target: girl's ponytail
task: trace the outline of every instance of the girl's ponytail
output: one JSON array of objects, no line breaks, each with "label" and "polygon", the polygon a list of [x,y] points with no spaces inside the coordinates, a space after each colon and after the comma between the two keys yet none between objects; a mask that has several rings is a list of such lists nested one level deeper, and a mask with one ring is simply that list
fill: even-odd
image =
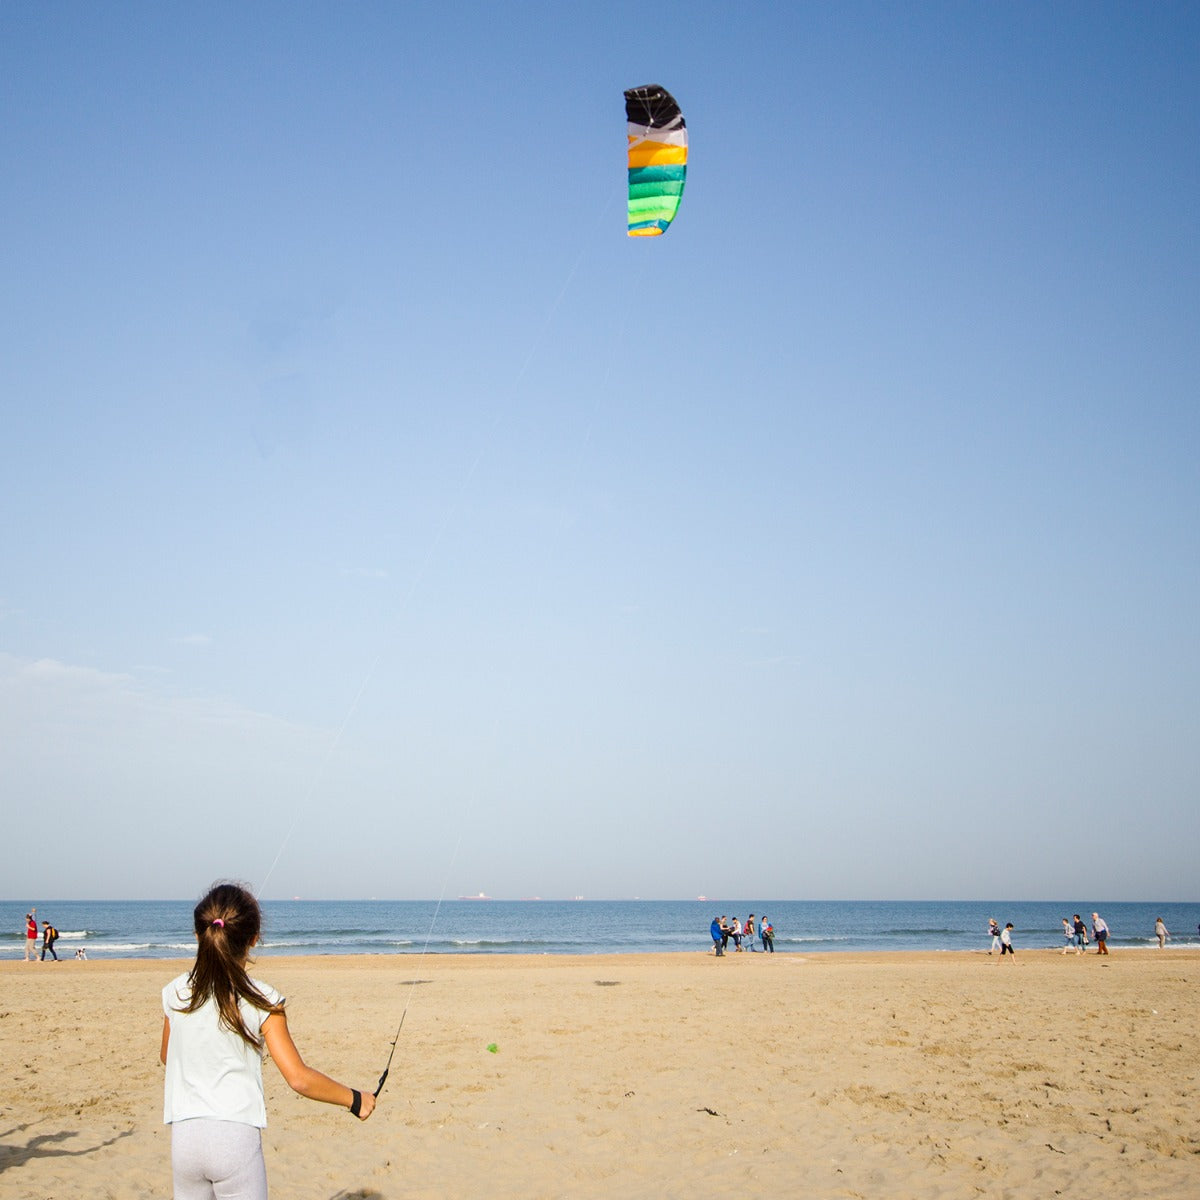
[{"label": "girl's ponytail", "polygon": [[270,1013],[283,1011],[282,1005],[273,1005],[250,980],[244,964],[261,931],[261,911],[251,891],[238,883],[222,882],[213,886],[195,907],[193,917],[198,946],[196,960],[188,979],[191,995],[184,1012],[195,1012],[211,998],[218,1007],[220,1022],[256,1050],[262,1050],[262,1040],[248,1029],[239,1008],[239,999],[262,1011]]}]

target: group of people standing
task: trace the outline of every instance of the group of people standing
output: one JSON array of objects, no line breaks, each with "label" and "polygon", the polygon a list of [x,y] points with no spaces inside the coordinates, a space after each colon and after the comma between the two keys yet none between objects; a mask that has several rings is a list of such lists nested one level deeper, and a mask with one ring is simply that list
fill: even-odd
[{"label": "group of people standing", "polygon": [[[755,951],[754,943],[756,935],[755,914],[750,913],[745,924],[735,917],[731,923],[725,915],[714,917],[710,927],[710,932],[714,945],[715,956],[724,956],[730,940],[734,941],[736,953],[745,950]],[[757,925],[757,935],[761,942],[763,952],[774,953],[774,928],[764,915]]]},{"label": "group of people standing", "polygon": [[[26,914],[25,961],[38,961],[37,950],[37,942],[39,937],[38,922],[36,918],[36,907]],[[40,961],[45,961],[48,952],[54,961],[59,961],[53,945],[60,935],[58,931],[49,921],[42,921],[43,930],[41,934],[42,942]]]}]

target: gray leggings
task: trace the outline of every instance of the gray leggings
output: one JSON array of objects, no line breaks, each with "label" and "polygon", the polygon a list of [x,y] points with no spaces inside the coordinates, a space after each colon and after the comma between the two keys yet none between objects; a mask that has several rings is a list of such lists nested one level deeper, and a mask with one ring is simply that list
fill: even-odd
[{"label": "gray leggings", "polygon": [[242,1123],[203,1118],[196,1118],[172,1123],[172,1160],[174,1200],[268,1200],[267,1181],[259,1128]]}]

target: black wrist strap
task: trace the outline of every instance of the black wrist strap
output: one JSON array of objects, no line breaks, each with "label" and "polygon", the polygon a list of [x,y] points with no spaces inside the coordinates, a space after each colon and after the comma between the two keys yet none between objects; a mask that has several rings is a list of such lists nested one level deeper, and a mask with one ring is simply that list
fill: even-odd
[{"label": "black wrist strap", "polygon": [[352,1103],[349,1111],[353,1116],[358,1117],[361,1111],[362,1095],[360,1091],[351,1088],[352,1094]]}]

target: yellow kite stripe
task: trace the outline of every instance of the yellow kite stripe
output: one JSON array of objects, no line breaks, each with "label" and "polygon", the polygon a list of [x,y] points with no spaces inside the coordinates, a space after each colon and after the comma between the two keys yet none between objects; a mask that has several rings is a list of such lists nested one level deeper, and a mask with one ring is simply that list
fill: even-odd
[{"label": "yellow kite stripe", "polygon": [[682,165],[687,163],[687,148],[646,141],[635,147],[631,146],[628,153],[628,168],[635,168],[653,165]]}]

